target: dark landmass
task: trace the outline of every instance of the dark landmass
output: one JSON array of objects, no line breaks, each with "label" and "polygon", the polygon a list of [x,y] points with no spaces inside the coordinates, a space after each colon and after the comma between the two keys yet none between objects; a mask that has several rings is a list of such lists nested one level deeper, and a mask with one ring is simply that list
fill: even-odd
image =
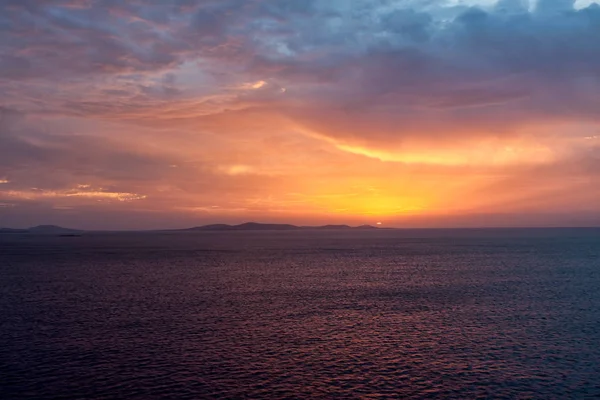
[{"label": "dark landmass", "polygon": [[369,225],[361,225],[355,228],[356,229],[388,229],[390,228],[381,228]]},{"label": "dark landmass", "polygon": [[41,225],[33,227],[26,229],[22,229],[0,228],[0,234],[25,234],[48,235],[73,236],[78,236],[84,231],[73,229],[71,229],[53,225]]},{"label": "dark landmass", "polygon": [[196,227],[178,230],[176,231],[238,231],[261,230],[312,230],[336,230],[359,229],[381,229],[370,225],[362,225],[358,227],[353,227],[346,225],[335,225],[313,226],[299,226],[288,224],[265,224],[253,222],[250,222],[237,225],[217,224]]},{"label": "dark landmass", "polygon": [[325,226],[308,227],[304,227],[302,228],[309,229],[321,229],[325,230],[334,229],[334,230],[339,229],[352,229],[352,227],[347,225],[323,225]]},{"label": "dark landmass", "polygon": [[265,224],[250,222],[237,225],[219,224],[215,224],[184,229],[180,229],[176,231],[230,231],[237,230],[235,231],[244,230],[294,230],[300,228],[297,226],[286,224]]},{"label": "dark landmass", "polygon": [[231,225],[223,224],[212,224],[211,225],[207,225],[203,226],[186,229],[183,230],[226,230],[231,228]]}]

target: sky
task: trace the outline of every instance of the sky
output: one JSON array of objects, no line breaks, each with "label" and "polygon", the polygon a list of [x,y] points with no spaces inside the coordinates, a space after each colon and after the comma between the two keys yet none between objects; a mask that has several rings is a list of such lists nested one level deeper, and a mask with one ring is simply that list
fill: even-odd
[{"label": "sky", "polygon": [[600,6],[593,1],[543,0],[458,1],[448,0],[37,0],[0,0],[0,228],[51,224],[90,229],[150,229],[251,221],[308,224],[346,223],[404,227],[553,226],[600,226]]}]

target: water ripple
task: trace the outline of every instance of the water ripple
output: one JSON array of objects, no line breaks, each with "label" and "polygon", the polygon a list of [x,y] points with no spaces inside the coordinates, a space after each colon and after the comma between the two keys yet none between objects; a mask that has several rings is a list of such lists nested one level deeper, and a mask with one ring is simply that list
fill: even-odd
[{"label": "water ripple", "polygon": [[296,232],[226,235],[93,235],[72,240],[48,237],[30,238],[0,237],[0,399],[325,398],[586,398],[600,396],[600,238],[599,231],[526,231],[480,234],[413,234],[393,232],[312,234]]}]

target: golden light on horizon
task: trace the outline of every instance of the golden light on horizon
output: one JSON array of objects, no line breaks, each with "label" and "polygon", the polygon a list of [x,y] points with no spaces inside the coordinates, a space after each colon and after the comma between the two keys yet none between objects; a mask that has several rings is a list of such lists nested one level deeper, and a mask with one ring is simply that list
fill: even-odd
[{"label": "golden light on horizon", "polygon": [[363,215],[380,216],[407,215],[418,214],[426,209],[425,202],[420,199],[414,199],[406,197],[386,196],[381,196],[375,195],[371,196],[353,195],[337,196],[318,197],[313,201],[319,206],[326,211],[337,214],[341,214],[351,216],[359,216]]}]

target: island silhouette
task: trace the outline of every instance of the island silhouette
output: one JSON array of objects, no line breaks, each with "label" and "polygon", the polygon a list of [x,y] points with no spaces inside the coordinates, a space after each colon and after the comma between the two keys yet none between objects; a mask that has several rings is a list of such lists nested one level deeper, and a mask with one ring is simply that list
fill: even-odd
[{"label": "island silhouette", "polygon": [[365,229],[381,229],[374,226],[368,225],[363,225],[355,227],[347,225],[333,225],[311,226],[300,226],[289,224],[269,224],[253,222],[247,222],[238,225],[220,224],[215,224],[207,225],[184,229],[180,229],[177,231],[239,231],[262,230],[304,230],[308,229],[329,230]]},{"label": "island silhouette", "polygon": [[4,233],[7,234],[17,234],[21,233],[36,234],[44,235],[48,234],[53,235],[75,235],[84,231],[82,230],[66,228],[54,225],[39,225],[37,226],[24,229],[0,228],[0,234]]}]

